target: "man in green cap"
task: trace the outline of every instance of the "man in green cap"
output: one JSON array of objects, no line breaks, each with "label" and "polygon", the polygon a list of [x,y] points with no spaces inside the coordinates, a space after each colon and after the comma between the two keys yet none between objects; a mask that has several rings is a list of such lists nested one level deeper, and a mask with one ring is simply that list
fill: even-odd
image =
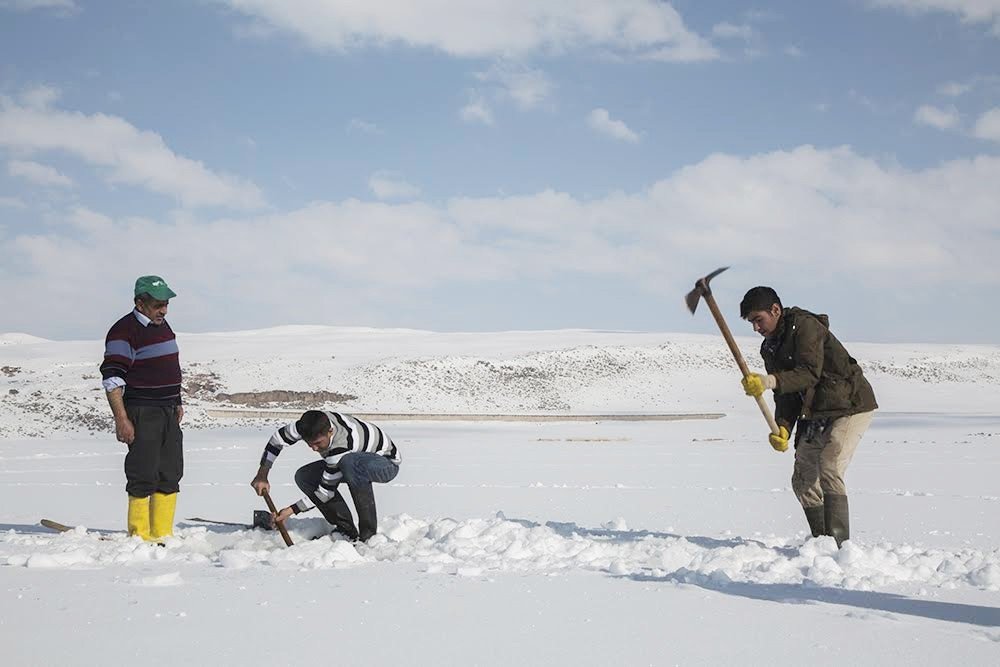
[{"label": "man in green cap", "polygon": [[134,290],[134,309],[115,323],[107,333],[104,360],[100,367],[108,401],[114,416],[117,440],[129,446],[125,460],[126,488],[128,495],[128,532],[145,540],[161,542],[173,534],[173,520],[180,480],[183,475],[181,381],[178,349],[174,333],[165,319],[170,299],[176,295],[161,277],[149,275],[137,278]]}]

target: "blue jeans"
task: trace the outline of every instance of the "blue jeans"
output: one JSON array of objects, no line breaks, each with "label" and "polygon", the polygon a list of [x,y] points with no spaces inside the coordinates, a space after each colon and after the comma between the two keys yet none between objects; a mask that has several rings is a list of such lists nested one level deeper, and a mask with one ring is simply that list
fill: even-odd
[{"label": "blue jeans", "polygon": [[334,497],[321,505],[315,495],[326,466],[325,460],[321,460],[302,466],[295,474],[296,485],[313,500],[330,523],[351,539],[359,538],[364,542],[377,532],[377,513],[372,485],[373,482],[386,483],[394,479],[398,474],[399,466],[385,457],[371,452],[351,452],[341,457],[338,466],[350,490],[358,515],[358,532],[354,527],[350,511],[338,489]]},{"label": "blue jeans", "polygon": [[[357,488],[370,487],[372,482],[385,483],[392,481],[398,474],[399,466],[386,457],[370,452],[353,452],[344,455],[339,461],[339,468],[343,476],[343,480],[353,492]],[[313,496],[319,486],[326,464],[322,459],[301,467],[296,472],[294,478],[296,484],[303,493]]]}]

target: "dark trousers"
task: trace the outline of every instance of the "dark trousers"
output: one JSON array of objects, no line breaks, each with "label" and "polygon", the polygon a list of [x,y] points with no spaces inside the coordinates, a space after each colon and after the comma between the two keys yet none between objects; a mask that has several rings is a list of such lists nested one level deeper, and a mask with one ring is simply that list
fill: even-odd
[{"label": "dark trousers", "polygon": [[126,490],[129,496],[148,497],[155,492],[170,494],[179,492],[179,482],[183,475],[183,436],[178,420],[177,408],[173,406],[126,406],[126,412],[134,427],[135,437],[125,458]]}]

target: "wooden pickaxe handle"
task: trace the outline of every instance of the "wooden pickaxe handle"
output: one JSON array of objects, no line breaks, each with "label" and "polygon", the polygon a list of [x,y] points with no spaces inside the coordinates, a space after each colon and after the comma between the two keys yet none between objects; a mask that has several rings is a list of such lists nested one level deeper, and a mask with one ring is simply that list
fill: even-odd
[{"label": "wooden pickaxe handle", "polygon": [[[293,543],[283,523],[283,522],[276,521],[275,523],[287,547],[293,546]],[[276,515],[278,512],[268,492],[264,491],[262,495],[270,511]]]},{"label": "wooden pickaxe handle", "polygon": [[[750,372],[746,363],[712,294],[708,293],[702,295],[706,302],[723,335],[744,378],[749,376]],[[780,430],[764,397],[760,395],[755,397],[756,402],[768,425],[772,434],[779,434]]]}]

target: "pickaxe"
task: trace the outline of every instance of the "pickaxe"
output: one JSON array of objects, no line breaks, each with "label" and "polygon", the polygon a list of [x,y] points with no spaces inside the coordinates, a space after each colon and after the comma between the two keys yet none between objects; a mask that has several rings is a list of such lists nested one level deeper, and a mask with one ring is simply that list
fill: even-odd
[{"label": "pickaxe", "polygon": [[[700,299],[704,298],[716,321],[744,378],[748,377],[750,373],[746,363],[712,294],[709,283],[713,278],[730,267],[722,267],[695,282],[695,288],[685,296],[685,301],[690,313],[694,314]],[[755,397],[756,401],[772,433],[777,434],[781,432],[763,395]]]},{"label": "pickaxe", "polygon": [[[294,545],[283,523],[275,520],[275,524],[279,531],[283,540],[288,548]],[[276,507],[267,491],[263,491],[262,495],[271,513],[276,515],[278,512]]]}]

